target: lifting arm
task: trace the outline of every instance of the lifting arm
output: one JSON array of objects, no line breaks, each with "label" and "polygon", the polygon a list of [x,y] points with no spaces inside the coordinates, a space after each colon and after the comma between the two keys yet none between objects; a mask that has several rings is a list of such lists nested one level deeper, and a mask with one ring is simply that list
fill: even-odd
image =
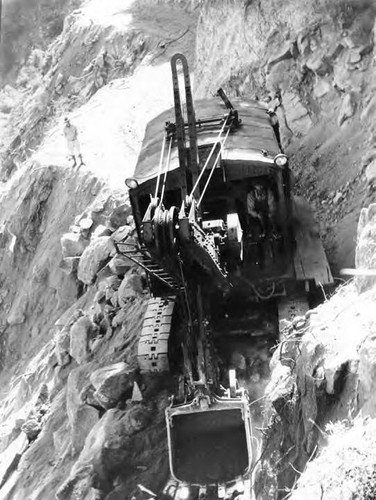
[{"label": "lifting arm", "polygon": [[235,109],[230,101],[222,88],[217,89],[217,95],[221,98],[225,105],[228,110],[229,108],[229,114],[228,116],[231,122],[231,125],[236,128],[240,125],[241,121],[238,116],[238,111]]},{"label": "lifting arm", "polygon": [[[195,114],[191,89],[188,65],[185,56],[181,54],[175,54],[171,60],[175,112],[176,126],[176,135],[178,147],[179,162],[182,172],[182,182],[181,184],[183,200],[187,194],[187,187],[186,168],[192,173],[192,183],[195,184],[198,176],[198,158],[197,139]],[[185,92],[185,98],[187,110],[188,125],[189,155],[189,164],[187,156],[184,118],[182,111],[177,66],[177,61],[180,61],[183,69]],[[199,193],[195,196],[199,197]]]}]

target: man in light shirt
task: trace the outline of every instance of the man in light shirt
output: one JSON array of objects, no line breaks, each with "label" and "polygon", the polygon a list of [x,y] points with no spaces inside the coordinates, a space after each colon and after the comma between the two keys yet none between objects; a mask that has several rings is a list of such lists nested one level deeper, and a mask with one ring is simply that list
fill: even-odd
[{"label": "man in light shirt", "polygon": [[68,118],[65,118],[65,123],[63,131],[64,135],[66,139],[69,153],[70,157],[73,161],[72,165],[74,168],[77,164],[76,159],[77,155],[79,162],[78,167],[84,164],[81,153],[80,146],[78,139],[78,133],[77,128],[72,124]]}]

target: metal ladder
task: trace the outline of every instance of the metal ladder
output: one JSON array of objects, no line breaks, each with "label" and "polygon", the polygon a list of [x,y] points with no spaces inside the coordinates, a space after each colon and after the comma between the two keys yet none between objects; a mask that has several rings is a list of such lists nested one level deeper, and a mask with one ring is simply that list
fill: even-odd
[{"label": "metal ladder", "polygon": [[185,290],[183,283],[180,283],[169,275],[159,264],[154,261],[146,249],[135,244],[125,242],[114,242],[118,253],[126,257],[147,272],[149,280],[149,286],[151,276],[157,279],[165,285],[169,290],[165,296],[152,297],[149,299],[138,344],[138,350],[137,355],[139,368],[142,373],[161,373],[169,371],[168,347],[176,296]]},{"label": "metal ladder", "polygon": [[145,248],[133,244],[128,244],[125,242],[115,242],[115,246],[119,254],[123,255],[146,271],[149,277],[153,277],[160,281],[172,291],[176,293],[180,293],[184,290],[184,286],[174,278],[164,269],[158,263],[154,261]]}]

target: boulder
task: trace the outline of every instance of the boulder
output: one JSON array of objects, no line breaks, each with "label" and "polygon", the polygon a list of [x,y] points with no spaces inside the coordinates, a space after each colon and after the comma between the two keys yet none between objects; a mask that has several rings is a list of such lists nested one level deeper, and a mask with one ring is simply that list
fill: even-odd
[{"label": "boulder", "polygon": [[94,338],[96,332],[96,328],[94,324],[88,316],[83,316],[76,321],[73,325],[70,330],[70,354],[77,362],[79,364],[85,363],[88,360],[90,352],[89,349],[89,343],[92,338]]},{"label": "boulder", "polygon": [[[90,342],[90,350],[94,356],[98,351],[102,347],[104,339],[102,335],[101,337],[97,337]],[[107,330],[106,331],[107,333]]]},{"label": "boulder", "polygon": [[150,445],[149,436],[144,436],[142,432],[153,418],[151,408],[141,403],[133,403],[131,407],[125,411],[116,409],[110,409],[104,415],[94,426],[87,437],[84,447],[77,461],[72,468],[69,477],[59,489],[56,496],[59,500],[69,500],[73,498],[86,498],[93,486],[105,490],[110,490],[117,475],[126,468],[134,465],[134,454],[138,448],[139,454]]},{"label": "boulder", "polygon": [[92,363],[87,365],[73,369],[69,375],[67,382],[66,407],[71,434],[72,451],[76,454],[80,452],[84,446],[85,440],[88,434],[99,419],[99,411],[91,405],[96,401],[92,397],[94,390],[90,381],[90,376],[93,370]]},{"label": "boulder", "polygon": [[113,276],[113,274],[108,264],[106,264],[98,271],[97,276],[97,282],[99,282]]},{"label": "boulder", "polygon": [[99,496],[95,495],[98,490],[93,488],[92,486],[95,481],[94,472],[94,466],[83,466],[82,469],[75,468],[71,470],[71,476],[60,486],[55,495],[56,500],[69,500],[73,499],[88,500],[103,500],[103,495]]},{"label": "boulder", "polygon": [[130,270],[130,268],[136,265],[130,259],[125,256],[118,254],[113,257],[109,263],[109,268],[114,275],[120,276],[124,276],[126,272]]},{"label": "boulder", "polygon": [[95,425],[99,420],[99,412],[96,408],[87,405],[83,405],[78,407],[71,424],[71,435],[72,451],[72,455],[76,455],[81,452],[84,446],[86,438]]},{"label": "boulder", "polygon": [[120,286],[122,281],[119,277],[112,275],[103,279],[98,283],[97,282],[98,294],[98,298],[105,299],[107,298],[106,294],[109,289],[114,290],[114,291],[118,290]]},{"label": "boulder", "polygon": [[116,328],[116,327],[120,326],[125,323],[126,323],[128,316],[128,314],[126,310],[124,309],[120,309],[115,315],[112,320],[112,327]]},{"label": "boulder", "polygon": [[107,227],[101,224],[99,224],[95,229],[92,234],[93,239],[94,238],[98,238],[104,236],[110,236],[111,234],[111,230]]},{"label": "boulder", "polygon": [[139,295],[143,294],[144,286],[143,280],[141,276],[135,272],[131,272],[131,274],[126,275],[123,280],[119,288],[118,293],[118,297],[119,304],[122,308],[131,300],[135,299]]},{"label": "boulder", "polygon": [[348,51],[347,58],[347,63],[351,65],[352,65],[356,64],[360,62],[362,58],[362,55],[360,51],[360,48],[353,48]]},{"label": "boulder", "polygon": [[288,120],[289,125],[294,133],[294,134],[299,135],[303,135],[307,134],[312,125],[312,121],[309,115],[307,109],[303,105],[298,96],[291,92],[287,92],[284,96],[283,100],[284,106]]},{"label": "boulder", "polygon": [[297,39],[297,46],[298,52],[302,55],[306,57],[307,56],[311,53],[310,38],[310,32],[308,28],[306,28],[299,33]]},{"label": "boulder", "polygon": [[104,303],[106,295],[105,290],[106,289],[99,289],[96,293],[95,297],[94,298],[94,302],[97,303]]},{"label": "boulder", "polygon": [[107,304],[111,304],[114,308],[117,308],[118,306],[118,295],[117,291],[111,288],[108,288],[106,291],[106,300]]},{"label": "boulder", "polygon": [[328,81],[324,79],[318,79],[317,83],[315,84],[313,92],[315,97],[319,99],[323,97],[329,93],[332,89],[332,87]]},{"label": "boulder", "polygon": [[28,305],[28,299],[26,295],[18,295],[13,302],[8,315],[7,319],[7,323],[11,326],[18,325],[24,323],[26,317],[26,313]]},{"label": "boulder", "polygon": [[126,240],[130,235],[131,231],[131,227],[128,225],[124,225],[120,227],[111,235],[112,239],[116,242],[120,242]]},{"label": "boulder", "polygon": [[78,268],[78,279],[88,285],[94,282],[97,274],[105,265],[109,260],[112,254],[116,252],[112,241],[109,236],[102,236],[91,241],[89,246],[86,248],[81,257]]},{"label": "boulder", "polygon": [[327,60],[333,63],[339,58],[344,50],[344,47],[341,42],[335,42],[334,44],[330,44],[327,51],[326,56]]},{"label": "boulder", "polygon": [[103,197],[99,199],[97,199],[95,200],[90,207],[91,212],[95,214],[97,214],[103,212],[105,209],[108,199],[107,197]]},{"label": "boulder", "polygon": [[76,415],[79,408],[86,403],[84,396],[91,385],[90,379],[90,375],[93,368],[91,362],[89,364],[75,368],[69,373],[67,382],[66,403],[66,407],[69,424],[72,426]]},{"label": "boulder", "polygon": [[376,160],[373,160],[367,167],[365,171],[365,175],[367,183],[367,185],[374,187],[376,184]]},{"label": "boulder", "polygon": [[84,217],[79,220],[78,224],[80,228],[80,231],[86,232],[90,230],[91,229],[93,225],[93,221],[91,217]]},{"label": "boulder", "polygon": [[76,257],[81,255],[84,251],[88,244],[88,241],[83,238],[80,233],[75,233],[67,233],[62,236],[60,241],[62,250],[63,258],[70,257]]},{"label": "boulder", "polygon": [[21,429],[26,435],[29,441],[30,442],[35,440],[38,436],[42,429],[42,423],[36,418],[30,418],[22,425]]},{"label": "boulder", "polygon": [[59,267],[65,274],[70,275],[75,274],[77,273],[78,265],[81,257],[78,256],[74,257],[66,257],[60,262]]},{"label": "boulder", "polygon": [[19,309],[12,307],[12,308],[7,318],[7,321],[8,325],[13,326],[23,324],[26,318],[24,312],[20,309]]},{"label": "boulder", "polygon": [[290,400],[294,390],[294,379],[292,375],[292,371],[290,367],[277,363],[272,373],[272,379],[266,389],[265,393],[273,405],[277,412],[281,411],[283,406]]},{"label": "boulder", "polygon": [[364,74],[360,71],[351,71],[348,66],[343,64],[343,61],[339,60],[338,63],[334,67],[333,74],[333,78],[334,86],[342,91],[346,91],[350,92],[352,90],[356,92],[361,92],[362,90]]},{"label": "boulder", "polygon": [[70,328],[83,314],[81,310],[78,310],[73,313],[67,316],[66,313],[55,322],[56,332],[54,336],[55,348],[55,353],[59,366],[65,366],[70,363],[71,358],[70,353]]},{"label": "boulder", "polygon": [[332,201],[333,204],[337,204],[338,203],[342,200],[343,196],[342,192],[340,191],[338,191],[335,195]]},{"label": "boulder", "polygon": [[319,76],[323,76],[327,75],[332,72],[332,68],[330,63],[326,58],[324,53],[314,53],[312,57],[311,57],[305,61],[305,65],[312,71]]},{"label": "boulder", "polygon": [[131,215],[132,210],[129,204],[123,204],[119,206],[118,206],[112,213],[109,219],[110,226],[115,229],[119,228],[124,225],[126,221],[128,216]]},{"label": "boulder", "polygon": [[132,397],[131,396],[132,402],[141,402],[143,399],[142,393],[140,388],[136,381],[135,381],[133,386]]},{"label": "boulder", "polygon": [[356,106],[355,102],[354,97],[351,92],[344,97],[339,113],[337,121],[338,126],[340,126],[347,120],[353,116],[355,112]]},{"label": "boulder", "polygon": [[132,392],[135,374],[126,363],[122,362],[101,368],[92,373],[90,380],[96,390],[94,396],[102,407],[106,409],[112,408],[128,393],[130,398]]},{"label": "boulder", "polygon": [[41,413],[45,413],[45,409],[49,402],[50,398],[49,391],[48,387],[46,383],[43,383],[40,387],[36,402],[35,403],[35,409]]}]

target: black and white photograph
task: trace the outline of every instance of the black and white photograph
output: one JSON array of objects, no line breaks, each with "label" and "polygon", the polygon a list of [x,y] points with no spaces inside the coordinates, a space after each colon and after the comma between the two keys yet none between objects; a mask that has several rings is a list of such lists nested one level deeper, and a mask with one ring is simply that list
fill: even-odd
[{"label": "black and white photograph", "polygon": [[0,500],[376,500],[376,0],[0,0]]}]

